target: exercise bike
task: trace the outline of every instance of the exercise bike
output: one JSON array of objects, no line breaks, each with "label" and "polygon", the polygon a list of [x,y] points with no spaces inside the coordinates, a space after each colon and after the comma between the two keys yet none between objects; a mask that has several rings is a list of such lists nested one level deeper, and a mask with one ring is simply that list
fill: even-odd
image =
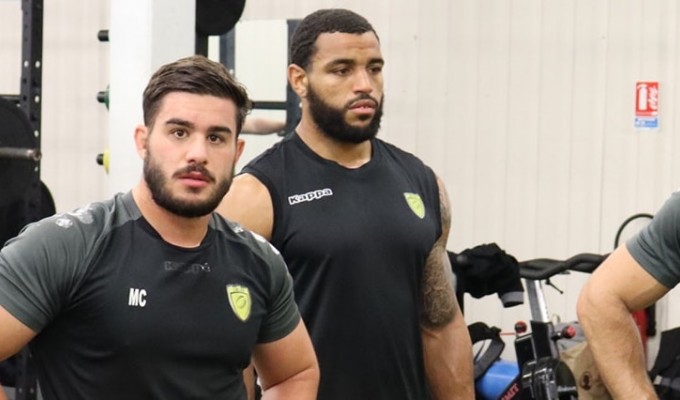
[{"label": "exercise bike", "polygon": [[[569,368],[560,358],[560,353],[557,342],[562,339],[570,339],[576,334],[575,326],[568,325],[558,330],[550,318],[544,291],[544,283],[551,285],[550,279],[556,275],[567,274],[571,271],[590,273],[600,265],[607,255],[581,253],[564,260],[541,258],[518,262],[520,276],[524,282],[531,313],[529,328],[524,322],[518,322],[515,326],[516,338],[514,344],[518,365],[506,369],[504,373],[517,373],[508,383],[508,379],[493,380],[495,371],[489,370],[477,383],[480,400],[568,400],[577,399],[577,388],[574,376]],[[496,388],[490,393],[479,387],[485,379],[493,384],[503,382],[504,386],[500,391]],[[493,332],[485,332],[490,339]]]}]

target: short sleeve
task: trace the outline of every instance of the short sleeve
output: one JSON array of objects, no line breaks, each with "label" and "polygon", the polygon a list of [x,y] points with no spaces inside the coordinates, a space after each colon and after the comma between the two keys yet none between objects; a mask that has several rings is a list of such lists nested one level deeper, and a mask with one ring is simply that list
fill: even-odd
[{"label": "short sleeve", "polygon": [[268,308],[267,315],[263,323],[258,339],[258,343],[262,343],[271,342],[283,338],[294,330],[297,326],[300,319],[300,315],[294,299],[292,277],[290,275],[283,259],[277,252],[272,251],[270,259],[271,273],[270,301],[268,303]]},{"label": "short sleeve", "polygon": [[56,316],[67,301],[73,281],[75,269],[84,256],[84,235],[68,216],[55,216],[29,225],[16,237],[8,241],[0,252],[0,305],[20,321],[36,332],[40,331]]},{"label": "short sleeve", "polygon": [[667,200],[648,225],[637,234],[626,242],[627,248],[635,260],[660,283],[669,288],[676,286],[680,280],[680,193],[676,192]]}]

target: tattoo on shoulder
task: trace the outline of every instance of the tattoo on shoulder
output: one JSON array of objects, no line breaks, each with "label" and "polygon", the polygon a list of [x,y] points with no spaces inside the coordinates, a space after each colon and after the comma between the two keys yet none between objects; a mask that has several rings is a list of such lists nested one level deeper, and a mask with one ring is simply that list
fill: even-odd
[{"label": "tattoo on shoulder", "polygon": [[425,326],[435,328],[448,324],[455,316],[457,308],[457,301],[455,295],[455,286],[453,282],[453,274],[446,250],[451,218],[448,195],[442,182],[438,178],[440,209],[440,216],[442,233],[429,255],[424,267],[422,285],[422,302],[421,323]]}]

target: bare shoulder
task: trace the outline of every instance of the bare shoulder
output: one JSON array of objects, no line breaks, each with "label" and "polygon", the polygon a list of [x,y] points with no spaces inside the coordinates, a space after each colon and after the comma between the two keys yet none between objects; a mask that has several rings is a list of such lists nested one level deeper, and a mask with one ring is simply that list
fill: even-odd
[{"label": "bare shoulder", "polygon": [[439,191],[440,211],[440,215],[442,226],[442,235],[440,238],[440,244],[444,246],[444,251],[446,246],[446,242],[448,238],[451,222],[451,215],[450,204],[448,194],[444,183],[442,179],[438,176],[436,176],[437,183]]},{"label": "bare shoulder", "polygon": [[221,202],[216,211],[226,218],[239,223],[248,229],[259,234],[267,239],[271,238],[273,223],[273,207],[271,197],[267,188],[263,183],[254,176],[249,174],[242,174],[234,178],[230,189]]},{"label": "bare shoulder", "polygon": [[437,328],[447,325],[455,318],[458,307],[455,296],[452,271],[446,247],[449,234],[451,217],[448,196],[442,180],[437,176],[437,183],[439,187],[440,214],[441,224],[441,235],[434,244],[423,268],[422,285],[423,292],[421,322],[423,326],[430,328]]}]

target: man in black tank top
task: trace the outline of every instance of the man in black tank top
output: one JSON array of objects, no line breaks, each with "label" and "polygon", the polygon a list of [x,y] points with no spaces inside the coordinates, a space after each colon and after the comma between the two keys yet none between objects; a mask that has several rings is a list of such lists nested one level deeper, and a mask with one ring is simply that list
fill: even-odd
[{"label": "man in black tank top", "polygon": [[291,63],[288,68],[288,81],[302,100],[302,118],[296,130],[247,165],[218,210],[268,239],[280,250],[293,277],[296,300],[310,332],[320,364],[319,400],[380,400],[473,399],[471,339],[454,294],[451,269],[446,248],[451,219],[447,195],[442,182],[418,158],[376,138],[382,114],[383,94],[383,61],[378,36],[368,21],[349,10],[329,9],[310,14],[300,24],[291,41]]},{"label": "man in black tank top", "polygon": [[29,343],[43,396],[47,400],[218,400],[246,400],[243,370],[253,360],[258,369],[263,387],[271,399],[308,400],[316,399],[319,371],[311,341],[293,299],[292,281],[280,253],[259,236],[213,212],[231,185],[234,166],[242,151],[243,142],[238,136],[251,103],[244,88],[233,79],[224,66],[196,55],[162,66],[152,77],[143,96],[144,124],[135,128],[135,145],[144,162],[143,177],[130,192],[31,224],[0,250],[0,362]]}]

